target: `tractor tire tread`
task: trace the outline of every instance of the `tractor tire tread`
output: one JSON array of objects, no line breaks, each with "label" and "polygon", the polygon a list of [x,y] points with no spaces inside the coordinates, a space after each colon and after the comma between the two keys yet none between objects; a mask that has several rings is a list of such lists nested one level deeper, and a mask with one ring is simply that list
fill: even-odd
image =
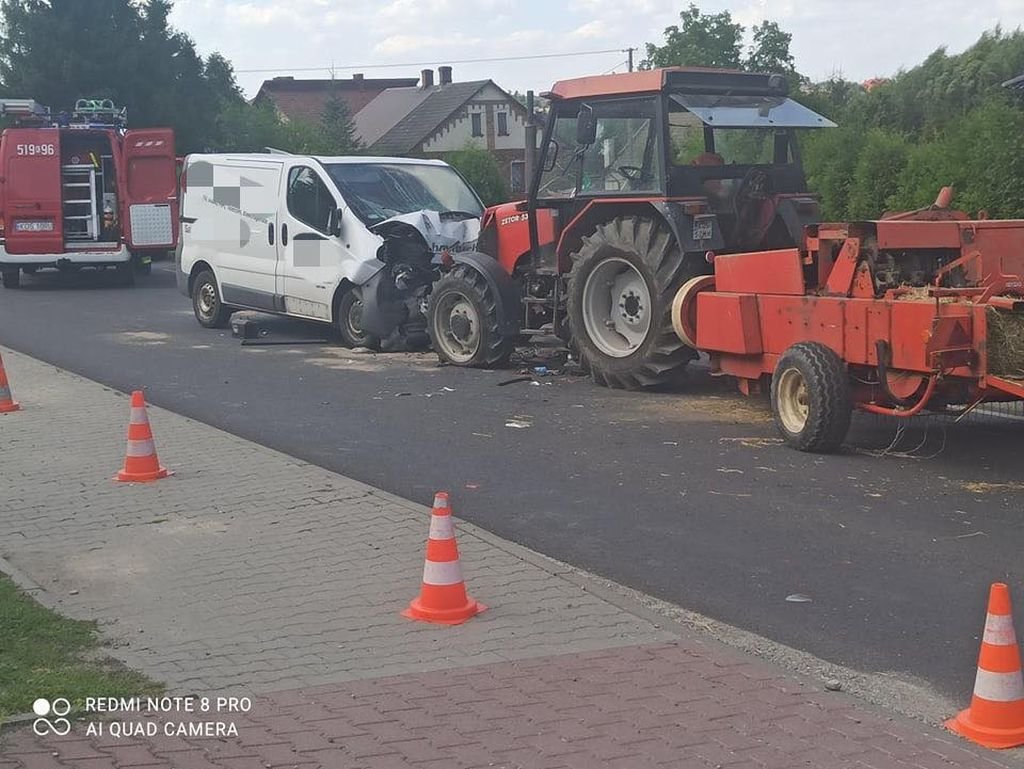
[{"label": "tractor tire tread", "polygon": [[[467,367],[488,369],[501,367],[507,363],[515,348],[515,338],[503,335],[500,330],[497,300],[485,278],[476,270],[464,264],[456,264],[432,289],[428,310],[428,317],[432,320],[426,324],[433,348],[441,361]],[[485,343],[469,363],[455,364],[443,357],[434,338],[434,309],[437,297],[441,295],[446,287],[454,284],[459,286],[461,290],[471,292],[479,303],[483,311],[482,323]]]},{"label": "tractor tire tread", "polygon": [[572,254],[572,269],[569,276],[569,315],[573,317],[573,307],[581,300],[572,289],[573,282],[577,280],[590,261],[598,258],[599,251],[605,247],[638,255],[653,275],[653,282],[662,307],[659,317],[651,322],[660,324],[655,338],[650,342],[645,359],[637,361],[632,367],[610,370],[599,355],[587,352],[587,344],[580,345],[581,361],[596,383],[610,388],[635,390],[663,385],[675,379],[697,354],[675,335],[671,321],[671,306],[674,293],[687,280],[698,273],[679,247],[665,223],[652,218],[641,216],[622,216],[597,226],[594,232],[582,238],[579,250]]}]

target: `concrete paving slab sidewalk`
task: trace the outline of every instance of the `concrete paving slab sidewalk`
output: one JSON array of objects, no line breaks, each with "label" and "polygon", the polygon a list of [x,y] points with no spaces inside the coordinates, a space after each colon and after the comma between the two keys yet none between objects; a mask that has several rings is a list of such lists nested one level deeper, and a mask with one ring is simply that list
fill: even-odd
[{"label": "concrete paving slab sidewalk", "polygon": [[411,623],[397,614],[419,587],[428,509],[161,409],[149,410],[161,458],[177,475],[153,485],[119,485],[110,480],[122,461],[128,402],[124,395],[5,349],[5,362],[24,411],[0,419],[0,553],[40,600],[73,617],[98,619],[113,656],[167,684],[172,693],[202,697],[257,693],[250,712],[207,714],[206,721],[231,722],[237,735],[177,736],[173,724],[204,718],[195,714],[125,712],[122,720],[160,726],[156,737],[87,735],[81,721],[66,738],[38,737],[27,728],[7,733],[0,751],[0,769],[15,767],[425,767],[645,767],[1005,767],[1022,765],[1017,756],[979,751],[941,731],[882,712],[674,626],[662,626],[637,607],[600,598],[571,569],[462,523],[459,542],[472,593],[493,609],[458,629]]}]

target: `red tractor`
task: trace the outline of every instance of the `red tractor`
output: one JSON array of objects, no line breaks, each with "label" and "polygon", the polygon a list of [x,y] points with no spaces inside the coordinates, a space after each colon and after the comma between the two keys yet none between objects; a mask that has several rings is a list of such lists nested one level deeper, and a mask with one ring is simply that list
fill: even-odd
[{"label": "red tractor", "polygon": [[453,255],[453,267],[433,288],[428,315],[433,346],[442,360],[460,366],[491,367],[506,362],[518,338],[554,332],[572,344],[597,382],[611,387],[636,388],[667,383],[697,354],[673,330],[671,307],[677,291],[693,277],[710,273],[713,254],[788,248],[801,243],[804,226],[819,221],[819,203],[807,193],[795,135],[798,129],[831,127],[835,124],[788,98],[783,76],[678,68],[559,81],[546,96],[551,104],[537,167],[527,200],[489,208],[483,216],[478,252]]}]

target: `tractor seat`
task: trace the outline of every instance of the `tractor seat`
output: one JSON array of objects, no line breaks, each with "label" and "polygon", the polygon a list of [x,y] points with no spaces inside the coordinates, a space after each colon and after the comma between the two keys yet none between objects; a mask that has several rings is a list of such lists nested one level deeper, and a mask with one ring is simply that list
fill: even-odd
[{"label": "tractor seat", "polygon": [[690,163],[694,166],[721,166],[725,165],[724,159],[720,154],[709,152],[704,152],[694,158]]}]

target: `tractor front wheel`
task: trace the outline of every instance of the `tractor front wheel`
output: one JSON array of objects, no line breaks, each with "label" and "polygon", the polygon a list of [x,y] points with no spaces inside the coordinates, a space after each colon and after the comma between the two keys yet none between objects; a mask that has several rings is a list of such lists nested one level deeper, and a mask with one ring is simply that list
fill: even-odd
[{"label": "tractor front wheel", "polygon": [[799,343],[789,348],[779,360],[772,379],[771,390],[771,406],[776,425],[787,443],[794,448],[803,451],[828,453],[836,451],[841,445],[850,427],[852,406],[848,375],[838,355],[828,347],[819,343]]},{"label": "tractor front wheel", "polygon": [[464,367],[487,368],[499,367],[507,362],[514,348],[515,339],[501,334],[497,302],[492,290],[484,277],[472,267],[459,264],[433,286],[428,307],[428,330],[433,347],[441,362]]},{"label": "tractor front wheel", "polygon": [[578,346],[583,363],[598,383],[609,387],[633,389],[664,384],[672,380],[697,354],[674,333],[671,316],[672,301],[679,287],[696,273],[692,261],[687,260],[663,221],[640,217],[621,217],[601,225],[589,236],[584,238],[580,250],[573,255],[573,266],[569,279],[567,307],[573,342]]}]

